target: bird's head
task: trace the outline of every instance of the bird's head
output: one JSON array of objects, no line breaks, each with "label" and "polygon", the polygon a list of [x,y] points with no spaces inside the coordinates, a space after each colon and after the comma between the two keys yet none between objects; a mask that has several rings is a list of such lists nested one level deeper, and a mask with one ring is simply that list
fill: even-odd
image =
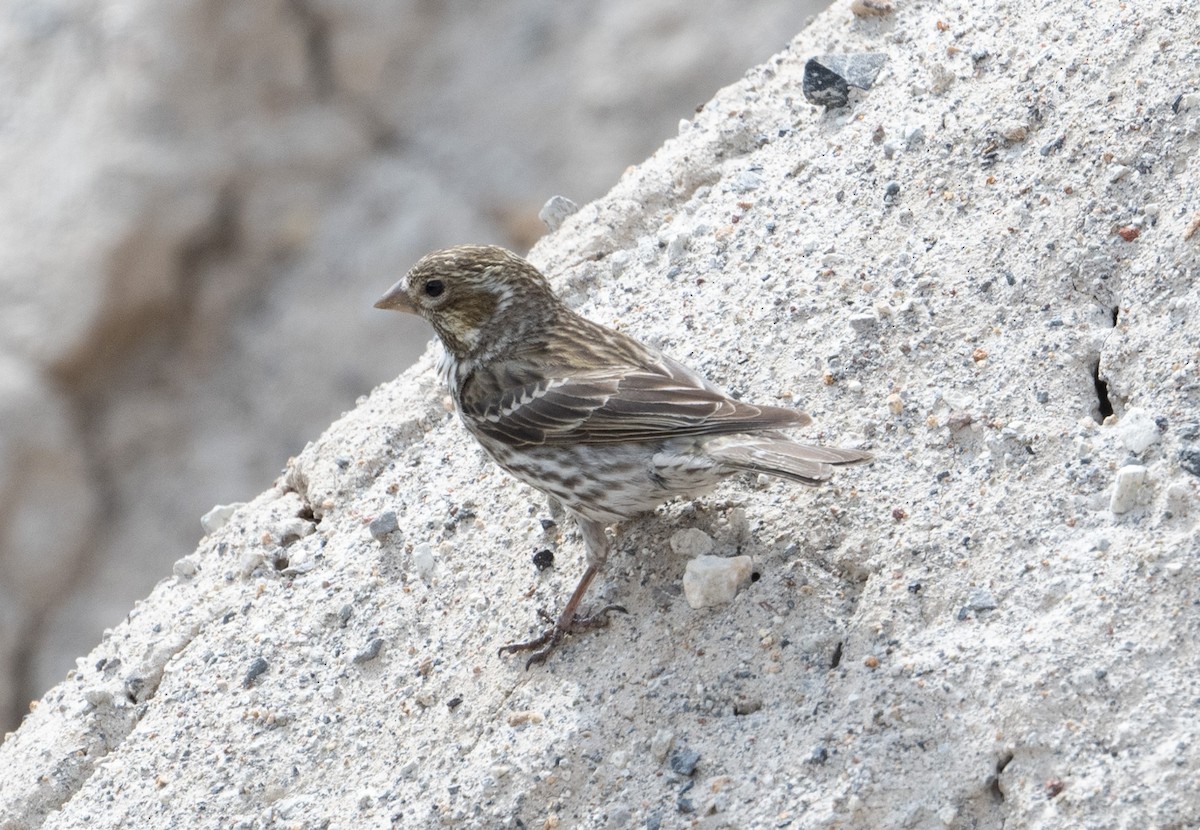
[{"label": "bird's head", "polygon": [[429,322],[448,351],[459,358],[475,355],[501,341],[521,336],[524,329],[552,316],[559,303],[546,279],[527,261],[505,249],[495,246],[459,246],[427,254],[375,303],[376,308],[416,313]]}]

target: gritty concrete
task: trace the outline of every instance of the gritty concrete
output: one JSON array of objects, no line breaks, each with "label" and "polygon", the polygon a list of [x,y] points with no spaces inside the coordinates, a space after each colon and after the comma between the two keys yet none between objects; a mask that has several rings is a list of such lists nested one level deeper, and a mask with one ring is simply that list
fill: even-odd
[{"label": "gritty concrete", "polygon": [[[1200,22],[1185,3],[1093,4],[1084,16],[1067,0],[1029,6],[986,2],[900,2],[889,15],[858,19],[840,2],[799,35],[790,48],[724,91],[604,198],[584,206],[530,254],[580,312],[650,341],[748,399],[804,406],[817,420],[806,437],[870,447],[879,457],[818,489],[733,479],[707,499],[673,504],[622,528],[593,602],[618,601],[630,611],[607,630],[573,640],[534,671],[495,649],[536,629],[538,609],[560,604],[582,570],[580,538],[535,495],[491,466],[451,415],[431,351],[396,381],[380,387],[299,454],[275,487],[232,513],[0,744],[0,827],[403,827],[1180,828],[1200,825],[1198,519],[1200,511],[1200,237],[1188,232],[1200,205],[1192,163],[1200,143]],[[695,611],[682,596],[683,559],[671,553],[670,538],[691,527],[710,537],[714,556],[750,556],[757,576],[729,604]],[[805,58],[836,51],[883,51],[889,58],[874,87],[837,112],[809,107],[799,93]],[[1127,513],[1109,509],[1120,469],[1144,468]]]}]

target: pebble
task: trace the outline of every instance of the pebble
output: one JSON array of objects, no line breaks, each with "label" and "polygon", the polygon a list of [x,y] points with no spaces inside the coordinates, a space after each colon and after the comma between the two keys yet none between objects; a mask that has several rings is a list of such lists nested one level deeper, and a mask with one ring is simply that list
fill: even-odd
[{"label": "pebble", "polygon": [[688,561],[683,579],[684,594],[689,606],[696,609],[729,603],[734,599],[741,585],[749,579],[752,571],[752,561],[750,556],[723,557],[711,556],[700,556]]},{"label": "pebble", "polygon": [[878,319],[873,313],[854,315],[849,318],[849,326],[856,332],[861,334],[871,331],[878,323]]},{"label": "pebble", "polygon": [[970,592],[966,605],[969,609],[977,612],[984,611],[993,610],[999,606],[994,596],[987,590],[980,588],[976,588]]},{"label": "pebble", "polygon": [[197,564],[191,557],[185,557],[178,560],[173,564],[172,571],[175,576],[182,579],[189,579],[195,576],[197,572]]},{"label": "pebble", "polygon": [[670,767],[672,771],[680,775],[686,776],[690,776],[695,772],[700,756],[698,752],[684,746],[670,756]]},{"label": "pebble", "polygon": [[1191,490],[1185,481],[1175,481],[1166,488],[1166,509],[1173,516],[1185,516],[1190,512]]},{"label": "pebble", "polygon": [[690,242],[690,236],[686,233],[680,233],[673,236],[667,244],[667,261],[671,264],[677,264],[685,259]]},{"label": "pebble", "polygon": [[557,230],[566,218],[578,211],[578,205],[569,198],[559,195],[554,195],[546,202],[538,213],[538,217],[547,227],[551,231]]},{"label": "pebble", "polygon": [[620,276],[628,266],[631,260],[631,255],[626,251],[622,250],[613,253],[609,258],[609,263],[613,276]]},{"label": "pebble", "polygon": [[1200,447],[1185,447],[1179,451],[1179,462],[1182,469],[1195,476],[1200,477]]},{"label": "pebble", "polygon": [[436,558],[431,546],[427,543],[421,543],[415,546],[412,555],[412,561],[418,575],[424,582],[428,583],[432,580],[436,564]]},{"label": "pebble", "polygon": [[884,53],[851,53],[816,57],[808,60],[805,65],[802,89],[804,96],[810,103],[831,108],[844,107],[849,101],[849,86],[865,90],[870,89],[887,59]]},{"label": "pebble", "polygon": [[1126,449],[1135,454],[1139,454],[1159,440],[1160,434],[1157,424],[1153,418],[1141,408],[1135,407],[1128,410],[1121,418],[1116,426],[1117,435]]},{"label": "pebble", "polygon": [[352,662],[359,665],[371,661],[378,657],[381,652],[384,645],[384,638],[375,637],[367,646],[367,647],[352,657]]},{"label": "pebble", "polygon": [[670,730],[659,729],[650,740],[649,748],[652,756],[660,763],[666,759],[674,743],[674,735]]},{"label": "pebble", "polygon": [[1007,141],[1011,143],[1018,143],[1024,141],[1028,134],[1028,126],[1025,122],[1013,119],[1002,123],[999,128],[999,134]]},{"label": "pebble", "polygon": [[203,531],[207,535],[212,535],[224,527],[237,509],[244,506],[245,502],[236,502],[224,505],[216,505],[203,515],[200,520]]},{"label": "pebble", "polygon": [[388,510],[378,515],[368,526],[369,533],[377,541],[382,542],[392,533],[398,529],[398,523],[395,511]]},{"label": "pebble", "polygon": [[251,663],[243,679],[242,684],[243,688],[249,688],[255,681],[260,676],[268,670],[269,666],[268,662],[262,657],[257,657]]},{"label": "pebble", "polygon": [[548,549],[540,549],[533,554],[532,559],[532,563],[539,572],[543,571],[554,566],[554,552]]},{"label": "pebble", "polygon": [[705,532],[697,528],[687,528],[675,532],[670,538],[669,543],[672,550],[678,556],[692,558],[707,555],[715,548],[714,540]]},{"label": "pebble", "polygon": [[1118,470],[1110,502],[1110,510],[1115,514],[1124,514],[1135,506],[1146,478],[1147,471],[1146,467],[1139,465],[1127,465]]},{"label": "pebble", "polygon": [[270,528],[270,533],[280,546],[288,546],[312,534],[315,530],[315,523],[297,517],[293,517],[276,523]]}]

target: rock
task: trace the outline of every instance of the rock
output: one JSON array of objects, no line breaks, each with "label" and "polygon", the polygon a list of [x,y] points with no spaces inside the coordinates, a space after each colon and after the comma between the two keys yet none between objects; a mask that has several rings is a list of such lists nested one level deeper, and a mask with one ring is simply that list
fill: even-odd
[{"label": "rock", "polygon": [[1109,506],[1111,511],[1115,514],[1123,514],[1128,512],[1137,504],[1147,476],[1147,468],[1140,465],[1127,465],[1117,471]]},{"label": "rock", "polygon": [[370,522],[368,526],[368,530],[370,534],[376,541],[383,542],[393,533],[399,528],[396,512],[391,510],[386,510],[381,513]]},{"label": "rock", "polygon": [[556,195],[550,198],[539,211],[538,217],[551,232],[557,230],[565,219],[579,210],[579,206],[571,200],[565,197]]},{"label": "rock", "polygon": [[373,660],[377,658],[382,651],[385,644],[384,638],[376,637],[371,640],[367,647],[353,656],[351,661],[355,664],[360,665]]},{"label": "rock", "polygon": [[414,547],[412,554],[412,561],[414,569],[421,580],[427,583],[432,582],[437,562],[436,557],[430,544],[426,543],[420,543]]},{"label": "rock", "polygon": [[700,556],[688,561],[683,579],[684,594],[689,605],[694,609],[729,603],[733,600],[742,584],[749,580],[752,570],[752,559],[748,556],[725,557],[709,556]]},{"label": "rock", "polygon": [[206,535],[211,535],[216,533],[225,526],[236,511],[245,505],[242,501],[228,504],[214,506],[201,517],[200,524]]},{"label": "rock", "polygon": [[687,528],[674,532],[669,540],[669,544],[674,554],[681,557],[695,558],[711,553],[715,546],[714,540],[705,532],[697,528]]},{"label": "rock", "polygon": [[852,53],[809,58],[804,67],[803,90],[806,99],[811,103],[833,109],[846,106],[849,101],[849,88],[854,87],[864,90],[870,89],[887,59],[887,55],[880,53]]},{"label": "rock", "polygon": [[679,775],[690,777],[695,771],[700,758],[700,754],[691,748],[681,747],[670,756],[670,766],[672,771]]},{"label": "rock", "polygon": [[674,734],[668,730],[660,729],[655,733],[650,742],[650,754],[660,763],[665,760],[673,745],[674,741]]},{"label": "rock", "polygon": [[1125,412],[1116,425],[1117,434],[1124,445],[1130,452],[1139,455],[1159,440],[1161,434],[1154,419],[1141,408],[1135,407]]}]

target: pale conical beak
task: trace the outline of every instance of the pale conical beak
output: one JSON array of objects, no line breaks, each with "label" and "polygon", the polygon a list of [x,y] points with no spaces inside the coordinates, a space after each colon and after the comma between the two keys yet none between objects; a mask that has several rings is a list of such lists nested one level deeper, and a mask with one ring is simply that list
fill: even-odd
[{"label": "pale conical beak", "polygon": [[406,282],[403,278],[390,288],[373,306],[378,309],[402,311],[408,313],[417,313],[417,309],[408,298]]}]

